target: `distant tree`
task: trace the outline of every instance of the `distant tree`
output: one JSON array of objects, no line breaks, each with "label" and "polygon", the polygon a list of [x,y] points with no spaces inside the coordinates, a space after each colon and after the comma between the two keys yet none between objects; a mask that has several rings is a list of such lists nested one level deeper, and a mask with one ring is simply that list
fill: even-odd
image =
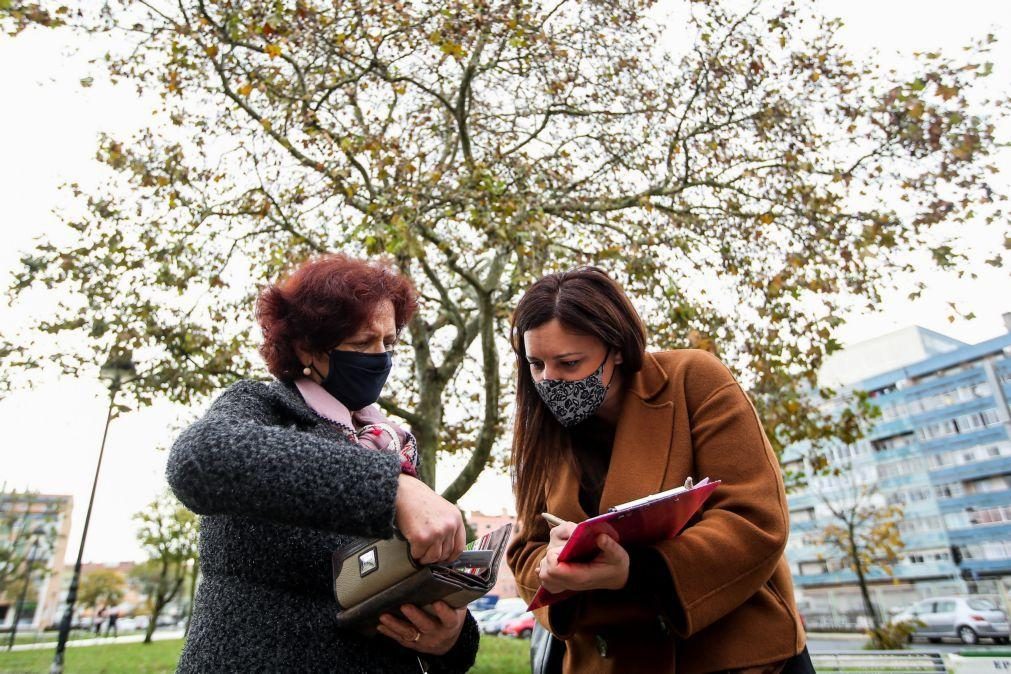
[{"label": "distant tree", "polygon": [[184,584],[190,564],[197,559],[198,521],[195,515],[183,506],[171,494],[165,493],[149,504],[146,509],[134,515],[134,519],[140,523],[138,539],[151,558],[132,569],[130,576],[139,586],[148,599],[151,617],[145,636],[144,643],[150,643],[158,618],[165,607],[177,597]]},{"label": "distant tree", "polygon": [[188,636],[192,620],[195,601],[195,595],[200,576],[199,560],[195,557],[191,563],[187,581],[188,593],[188,599],[186,613],[186,619],[184,631],[184,638]]},{"label": "distant tree", "polygon": [[[791,0],[658,3],[647,0],[491,0],[393,1],[155,0],[85,7],[65,20],[91,37],[105,30],[128,43],[101,62],[110,79],[155,96],[159,122],[131,136],[113,132],[100,140],[97,156],[111,176],[95,191],[71,184],[80,208],[67,215],[69,242],[42,241],[25,255],[12,292],[51,287],[63,300],[55,315],[39,316],[35,328],[85,351],[30,349],[70,368],[99,361],[113,340],[145,357],[146,395],[190,402],[242,376],[266,376],[253,357],[252,300],[258,288],[309,255],[333,250],[388,255],[416,282],[426,302],[407,333],[413,369],[381,404],[412,425],[423,453],[422,477],[432,485],[439,453],[456,454],[462,467],[442,493],[454,502],[474,484],[502,434],[508,384],[506,320],[520,290],[542,273],[597,262],[617,276],[643,311],[655,346],[714,349],[743,377],[776,448],[801,440],[819,445],[853,430],[841,417],[823,415],[809,393],[849,306],[875,306],[894,273],[909,270],[909,251],[928,251],[935,265],[959,274],[975,274],[957,242],[935,240],[937,225],[980,221],[1005,231],[1001,194],[991,184],[1006,100],[990,84],[990,35],[952,56],[923,52],[906,73],[886,71],[847,53],[839,38],[841,22]],[[997,250],[985,262],[999,267],[1008,253]]]},{"label": "distant tree", "polygon": [[108,607],[117,605],[123,599],[126,583],[124,576],[118,571],[111,569],[100,568],[89,571],[81,578],[78,598],[82,606],[91,607],[97,611],[99,605]]},{"label": "distant tree", "polygon": [[[819,495],[821,501],[832,517],[821,532],[819,543],[833,552],[835,557],[845,560],[845,564],[856,574],[865,612],[872,624],[871,637],[877,643],[882,633],[882,619],[870,597],[866,578],[873,570],[879,569],[888,575],[892,575],[892,566],[897,562],[904,547],[899,526],[904,512],[900,505],[886,503],[884,496],[879,493],[877,482],[863,483],[857,481],[857,473],[848,467],[838,471],[844,479],[844,487],[837,489],[824,489]],[[887,644],[876,643],[879,648]]]},{"label": "distant tree", "polygon": [[55,27],[65,25],[65,18],[74,14],[69,6],[52,3],[26,2],[25,0],[0,0],[0,28],[14,35],[32,26]]},{"label": "distant tree", "polygon": [[33,492],[10,490],[3,486],[0,490],[0,596],[12,597],[12,588],[18,589],[29,574],[48,573],[46,562],[55,544],[57,512]]}]

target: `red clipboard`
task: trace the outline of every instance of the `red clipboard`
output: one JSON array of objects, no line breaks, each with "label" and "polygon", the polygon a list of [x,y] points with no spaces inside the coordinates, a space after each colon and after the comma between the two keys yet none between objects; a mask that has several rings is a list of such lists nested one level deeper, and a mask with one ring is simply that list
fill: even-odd
[{"label": "red clipboard", "polygon": [[[561,562],[584,562],[593,558],[597,552],[596,538],[601,534],[609,535],[623,545],[650,544],[673,538],[678,535],[692,517],[721,482],[711,481],[707,478],[692,486],[667,496],[658,495],[616,506],[606,513],[586,520],[578,524],[557,558]],[[540,587],[527,609],[532,610],[553,604],[576,594],[573,590],[555,594]]]}]

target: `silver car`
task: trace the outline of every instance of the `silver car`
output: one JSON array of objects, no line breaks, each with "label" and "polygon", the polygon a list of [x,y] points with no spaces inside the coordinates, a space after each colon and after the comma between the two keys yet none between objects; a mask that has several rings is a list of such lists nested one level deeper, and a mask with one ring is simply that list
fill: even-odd
[{"label": "silver car", "polygon": [[959,638],[964,644],[977,644],[980,638],[991,638],[996,643],[1009,643],[1009,626],[1007,616],[992,599],[984,597],[972,597],[942,596],[919,601],[894,616],[891,621],[895,623],[918,620],[921,624],[917,628],[913,636],[926,638],[933,643],[939,643],[943,637]]}]

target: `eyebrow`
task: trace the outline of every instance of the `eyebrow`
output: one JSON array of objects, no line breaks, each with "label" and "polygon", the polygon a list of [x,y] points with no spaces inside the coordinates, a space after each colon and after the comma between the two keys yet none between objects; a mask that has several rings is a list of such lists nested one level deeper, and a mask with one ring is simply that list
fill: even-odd
[{"label": "eyebrow", "polygon": [[[554,359],[558,360],[572,356],[580,356],[585,354],[582,352],[568,352],[570,353],[559,354],[552,357]],[[533,356],[528,356],[527,358],[529,362],[531,359],[536,360],[542,360]]]},{"label": "eyebrow", "polygon": [[350,339],[357,340],[367,340],[382,336],[385,339],[389,338],[390,339],[396,340],[397,336],[396,333],[390,332],[392,333],[381,334],[380,332],[373,330],[368,330],[352,335]]}]

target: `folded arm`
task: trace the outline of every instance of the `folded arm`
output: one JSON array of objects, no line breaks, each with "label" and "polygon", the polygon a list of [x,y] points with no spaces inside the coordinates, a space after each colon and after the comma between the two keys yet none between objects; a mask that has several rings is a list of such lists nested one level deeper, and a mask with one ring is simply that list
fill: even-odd
[{"label": "folded arm", "polygon": [[204,416],[183,432],[172,447],[167,466],[167,480],[178,498],[195,513],[206,515],[229,514],[240,515],[367,536],[385,537],[392,536],[400,462],[395,454],[364,449],[348,441],[327,439],[291,426],[281,425],[266,396],[266,384],[246,381],[236,384],[219,397]]}]

